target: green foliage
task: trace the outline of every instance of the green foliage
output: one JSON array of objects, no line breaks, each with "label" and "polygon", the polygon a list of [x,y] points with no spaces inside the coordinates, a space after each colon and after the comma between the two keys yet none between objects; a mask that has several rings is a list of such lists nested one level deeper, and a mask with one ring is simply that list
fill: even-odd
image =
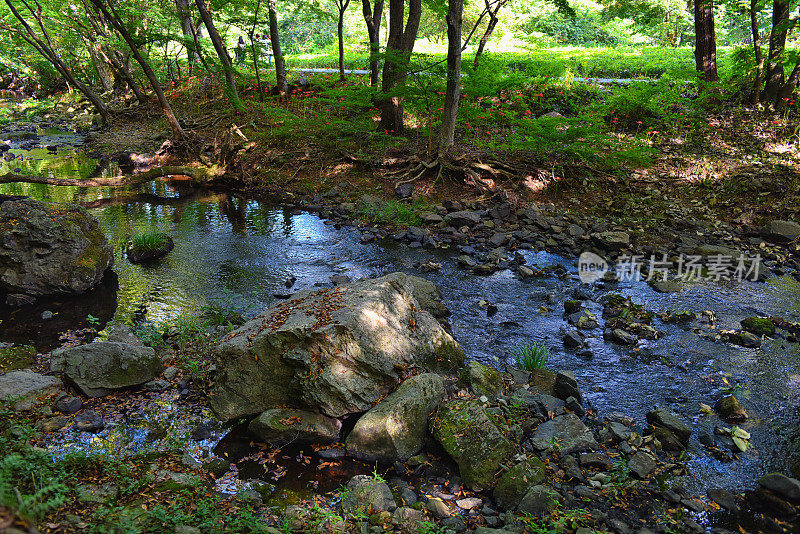
[{"label": "green foliage", "polygon": [[356,209],[363,218],[374,223],[387,224],[391,224],[401,227],[415,226],[422,223],[421,212],[429,210],[430,206],[427,200],[423,199],[416,199],[411,203],[392,200],[383,201],[379,203],[375,203],[359,202]]},{"label": "green foliage", "polygon": [[0,505],[11,510],[24,519],[35,523],[41,520],[47,514],[67,503],[68,490],[65,473],[50,458],[47,452],[27,447],[19,452],[13,452],[0,459]]},{"label": "green foliage", "polygon": [[543,342],[537,341],[532,343],[523,345],[517,348],[513,354],[515,363],[518,368],[527,371],[544,368],[550,356],[550,350]]},{"label": "green foliage", "polygon": [[161,248],[165,243],[167,238],[165,234],[156,230],[144,230],[132,236],[131,241],[132,246],[137,250],[142,251],[155,251]]},{"label": "green foliage", "polygon": [[615,44],[618,39],[602,27],[600,17],[595,13],[585,13],[578,17],[566,16],[559,11],[555,11],[543,16],[533,16],[525,26],[526,30],[530,32],[539,32],[552,37],[559,43],[574,45],[600,45]]},{"label": "green foliage", "polygon": [[332,20],[318,19],[305,20],[292,17],[280,20],[279,25],[282,52],[289,54],[298,54],[318,51],[334,43],[337,39],[336,23]]}]

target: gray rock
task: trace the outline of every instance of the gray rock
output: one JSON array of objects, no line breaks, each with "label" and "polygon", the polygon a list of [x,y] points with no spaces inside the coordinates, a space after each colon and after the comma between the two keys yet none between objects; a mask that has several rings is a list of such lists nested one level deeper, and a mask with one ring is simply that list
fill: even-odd
[{"label": "gray rock", "polygon": [[163,379],[157,379],[148,382],[144,384],[143,388],[145,391],[156,392],[161,392],[167,390],[171,385],[167,380]]},{"label": "gray rock", "polygon": [[387,462],[404,461],[422,451],[427,430],[428,416],[442,400],[445,392],[443,379],[438,374],[424,373],[405,380],[398,389],[361,417],[345,441],[348,455],[365,460]]},{"label": "gray rock", "polygon": [[392,526],[401,532],[406,533],[415,533],[419,532],[421,523],[425,521],[425,516],[423,512],[407,506],[399,507],[393,512],[391,519]]},{"label": "gray rock", "polygon": [[136,337],[128,326],[123,324],[117,324],[108,328],[108,335],[106,341],[123,343],[133,345],[143,345],[142,341],[137,337]]},{"label": "gray rock", "polygon": [[721,418],[728,422],[732,423],[745,421],[748,417],[748,415],[745,409],[733,395],[722,396],[715,404],[714,408]]},{"label": "gray rock", "polygon": [[433,425],[433,434],[448,454],[458,464],[463,483],[476,490],[492,487],[495,483],[495,475],[499,470],[501,465],[511,457],[514,451],[514,447],[487,415],[482,405],[474,400],[456,399],[443,404]]},{"label": "gray rock", "polygon": [[73,414],[77,412],[81,409],[82,405],[82,401],[79,397],[69,396],[64,396],[57,400],[54,406],[56,410],[69,415]]},{"label": "gray rock", "polygon": [[25,199],[3,202],[0,206],[0,290],[12,294],[21,294],[35,297],[60,294],[80,294],[99,284],[104,274],[113,264],[114,259],[113,248],[103,234],[98,221],[82,207],[70,204],[54,204]]},{"label": "gray rock", "polygon": [[554,387],[554,393],[557,398],[564,400],[568,399],[570,397],[574,397],[578,402],[582,404],[583,398],[575,377],[573,371],[563,370],[557,371]]},{"label": "gray rock", "polygon": [[119,487],[109,483],[99,485],[87,484],[80,484],[75,487],[78,502],[103,504],[117,499],[119,492]]},{"label": "gray rock", "polygon": [[101,431],[105,426],[101,417],[96,412],[89,410],[75,416],[74,417],[74,427],[78,430],[86,432],[91,432],[93,433]]},{"label": "gray rock", "polygon": [[369,476],[365,475],[357,475],[350,479],[346,487],[342,501],[342,509],[345,514],[352,514],[361,511],[370,511],[377,512],[386,511],[391,512],[395,510],[397,506],[389,486],[384,482],[380,482]]},{"label": "gray rock", "polygon": [[592,433],[575,414],[566,414],[547,421],[541,424],[537,427],[533,437],[538,440],[554,443],[562,454],[569,454],[594,449],[598,445]]},{"label": "gray rock", "polygon": [[76,385],[86,396],[95,397],[107,395],[111,390],[143,384],[160,375],[164,367],[152,348],[144,346],[113,342],[96,342],[90,344],[74,347],[57,349],[51,353],[51,370],[55,371],[62,370],[70,381]]},{"label": "gray rock", "polygon": [[800,238],[800,224],[792,221],[780,220],[774,220],[768,222],[761,230],[761,235],[766,239],[774,243],[788,243]]},{"label": "gray rock", "polygon": [[611,337],[613,342],[623,345],[638,345],[638,339],[632,334],[626,331],[618,328],[612,330]]},{"label": "gray rock", "polygon": [[591,235],[592,241],[600,248],[607,251],[618,251],[630,246],[630,237],[628,233],[615,231],[608,231],[604,232],[595,233]]},{"label": "gray rock", "polygon": [[647,422],[656,427],[664,427],[676,436],[683,444],[688,443],[691,433],[691,428],[681,419],[675,413],[663,408],[659,408],[646,413]]},{"label": "gray rock", "polygon": [[545,478],[545,470],[543,462],[537,458],[532,458],[518,463],[504,472],[494,489],[494,498],[498,506],[507,510],[512,510],[516,508],[529,489],[531,485],[539,484],[543,482]]},{"label": "gray rock", "polygon": [[580,348],[584,346],[584,341],[580,334],[576,329],[571,328],[566,330],[563,337],[563,342],[566,347],[571,348]]},{"label": "gray rock", "polygon": [[473,211],[458,211],[447,214],[444,218],[444,222],[449,225],[453,226],[457,228],[464,226],[473,226],[477,224],[481,221],[481,217],[480,213]]},{"label": "gray rock", "polygon": [[640,450],[635,453],[628,461],[628,467],[632,475],[640,479],[648,479],[650,476],[656,468],[656,463],[650,454]]},{"label": "gray rock", "polygon": [[800,482],[796,479],[788,477],[780,473],[771,473],[766,475],[759,480],[759,485],[775,493],[788,500],[796,503],[800,503]]},{"label": "gray rock", "polygon": [[543,485],[535,485],[525,494],[517,508],[518,512],[530,514],[536,517],[539,517],[555,508],[560,500],[559,494],[551,488]]},{"label": "gray rock", "polygon": [[435,518],[439,519],[443,519],[451,516],[450,508],[445,504],[443,500],[438,498],[429,498],[426,503],[426,508],[431,515]]},{"label": "gray rock", "polygon": [[722,489],[712,488],[707,491],[709,498],[723,508],[735,512],[739,510],[739,506],[740,499],[732,493]]},{"label": "gray rock", "polygon": [[340,421],[320,414],[300,410],[284,409],[279,408],[265,411],[249,423],[249,431],[266,443],[282,446],[289,443],[308,444],[324,444],[334,442],[338,440],[341,427]]},{"label": "gray rock", "polygon": [[30,410],[39,398],[56,393],[62,386],[61,380],[54,376],[42,375],[29,370],[19,370],[0,375],[0,400],[7,401],[14,400],[14,408],[18,410]]},{"label": "gray rock", "polygon": [[470,389],[476,396],[486,396],[491,399],[495,398],[500,392],[503,386],[502,380],[498,372],[493,368],[487,366],[475,361],[469,361],[461,373],[461,379]]},{"label": "gray rock", "polygon": [[395,389],[402,370],[413,369],[435,372],[453,372],[464,364],[464,351],[415,297],[415,277],[394,273],[380,278],[363,280],[344,286],[316,291],[303,291],[263,313],[231,333],[218,347],[219,369],[210,404],[217,415],[225,420],[281,406],[318,411],[333,418],[366,411],[380,398]]}]

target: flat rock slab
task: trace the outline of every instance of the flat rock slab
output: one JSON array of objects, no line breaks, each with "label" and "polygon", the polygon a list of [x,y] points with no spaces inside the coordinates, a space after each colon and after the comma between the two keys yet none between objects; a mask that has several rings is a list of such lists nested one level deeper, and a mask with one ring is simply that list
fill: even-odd
[{"label": "flat rock slab", "polygon": [[29,370],[22,370],[18,371],[12,371],[0,376],[0,401],[16,400],[14,407],[19,410],[27,410],[32,408],[37,398],[57,392],[62,386],[62,382],[58,377],[39,374]]},{"label": "flat rock slab", "polygon": [[337,419],[332,419],[320,414],[300,410],[278,409],[272,409],[264,412],[250,423],[249,428],[250,432],[266,442],[282,446],[289,443],[308,444],[327,444],[338,440],[341,424]]},{"label": "flat rock slab", "polygon": [[591,450],[599,446],[592,433],[576,415],[572,414],[565,414],[540,424],[536,429],[533,439],[551,443],[563,454],[570,454],[576,452]]}]

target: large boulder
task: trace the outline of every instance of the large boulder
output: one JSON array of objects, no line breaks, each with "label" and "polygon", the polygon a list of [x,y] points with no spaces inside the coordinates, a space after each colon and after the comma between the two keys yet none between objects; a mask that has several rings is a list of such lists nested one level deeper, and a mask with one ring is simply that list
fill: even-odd
[{"label": "large boulder", "polygon": [[495,485],[495,475],[499,472],[502,465],[510,459],[514,452],[514,446],[500,431],[493,421],[489,418],[482,405],[476,400],[455,399],[442,405],[433,426],[433,434],[448,454],[458,465],[462,479],[466,485],[476,490],[491,488]]},{"label": "large boulder", "polygon": [[114,264],[114,251],[101,230],[98,221],[82,207],[76,205],[46,203],[27,199],[0,203],[0,291],[9,294],[21,294],[36,297],[60,294],[80,294],[99,284],[105,272]]},{"label": "large boulder", "polygon": [[761,230],[762,236],[769,241],[777,243],[788,243],[798,239],[800,236],[800,224],[793,221],[779,220],[771,220]]},{"label": "large boulder", "polygon": [[58,372],[63,371],[69,380],[87,396],[96,397],[107,395],[113,390],[143,384],[160,375],[163,369],[162,363],[151,347],[115,342],[97,342],[75,347],[57,349],[51,353],[51,371]]},{"label": "large boulder", "polygon": [[550,443],[564,454],[569,454],[594,449],[599,446],[592,433],[576,415],[569,413],[544,422],[537,427],[533,437],[541,443]]},{"label": "large boulder", "polygon": [[423,447],[427,429],[428,416],[442,400],[445,392],[442,376],[430,373],[426,373],[409,378],[394,392],[359,419],[346,441],[347,454],[364,460],[388,462],[404,461],[420,452]]},{"label": "large boulder", "polygon": [[253,319],[228,335],[218,347],[219,371],[210,399],[211,407],[221,419],[230,419],[279,407],[312,410],[336,418],[369,410],[380,399],[395,389],[401,377],[413,370],[454,373],[464,364],[464,351],[414,296],[416,279],[400,272],[382,277],[315,291],[302,291]]},{"label": "large boulder", "polygon": [[14,401],[14,409],[23,410],[30,409],[35,403],[38,398],[55,393],[62,387],[61,380],[54,376],[42,375],[29,370],[19,370],[0,375],[0,401]]},{"label": "large boulder", "polygon": [[264,412],[249,424],[249,431],[265,442],[281,446],[291,443],[304,444],[323,444],[337,441],[341,428],[341,423],[336,419],[329,418],[321,414],[299,410],[279,409],[272,409]]}]

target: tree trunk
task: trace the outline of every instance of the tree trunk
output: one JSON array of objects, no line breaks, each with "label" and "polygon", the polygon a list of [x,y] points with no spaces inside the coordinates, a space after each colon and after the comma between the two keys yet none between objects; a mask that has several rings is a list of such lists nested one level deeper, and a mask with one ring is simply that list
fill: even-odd
[{"label": "tree trunk", "polygon": [[106,93],[113,91],[114,84],[113,75],[105,56],[100,49],[100,45],[95,41],[88,38],[84,39],[88,52],[99,78],[100,82],[103,87],[103,92]]},{"label": "tree trunk", "polygon": [[33,11],[27,3],[26,6],[36,20],[39,27],[42,31],[44,40],[40,39],[33,29],[22,16],[10,0],[4,0],[15,18],[21,23],[26,33],[20,33],[21,37],[41,55],[48,60],[65,80],[70,88],[77,88],[90,101],[101,116],[104,124],[107,124],[110,118],[110,113],[107,107],[95,92],[74,77],[71,71],[64,63],[58,54],[50,45],[51,40],[40,19],[41,11]]},{"label": "tree trunk", "polygon": [[277,0],[268,0],[270,38],[274,60],[275,60],[276,80],[277,88],[280,94],[286,94],[288,91],[288,85],[284,60],[280,46],[280,37],[278,29],[277,12]]},{"label": "tree trunk", "polygon": [[766,85],[764,93],[765,100],[772,102],[776,102],[784,81],[784,72],[782,56],[784,51],[787,32],[787,24],[790,9],[789,0],[774,0],[773,4],[772,25],[766,75]]},{"label": "tree trunk", "polygon": [[382,84],[381,117],[379,128],[391,132],[401,132],[404,126],[403,118],[402,97],[391,93],[404,84],[408,69],[410,58],[419,27],[421,15],[421,0],[410,0],[407,21],[405,19],[405,0],[389,0],[389,33],[387,43],[386,57],[384,64]]},{"label": "tree trunk", "polygon": [[338,43],[338,51],[339,55],[338,59],[340,79],[340,82],[345,83],[344,60],[344,15],[349,5],[350,0],[337,0],[337,3],[339,12],[337,29]]},{"label": "tree trunk", "polygon": [[463,0],[449,0],[448,4],[447,23],[448,50],[447,57],[447,80],[442,123],[439,135],[439,151],[441,155],[454,145],[454,136],[461,90],[461,55],[462,45],[461,41],[463,12]]},{"label": "tree trunk", "polygon": [[148,79],[169,124],[177,141],[184,146],[188,147],[188,140],[186,135],[175,116],[173,111],[166,98],[158,80],[148,61],[141,54],[137,44],[129,32],[112,6],[106,6],[103,0],[91,0],[92,4],[97,8],[120,35],[129,47],[134,58],[140,66]]},{"label": "tree trunk", "polygon": [[764,60],[761,48],[759,26],[757,18],[758,13],[757,4],[757,0],[750,0],[750,5],[749,10],[752,38],[754,49],[754,56],[756,64],[755,80],[754,81],[752,103],[756,106],[760,101],[760,95],[763,83],[764,67]]},{"label": "tree trunk", "polygon": [[788,102],[798,85],[798,78],[800,75],[800,62],[794,64],[794,66],[790,74],[780,91],[776,100],[775,105],[776,109],[781,109],[787,106]]},{"label": "tree trunk", "polygon": [[367,28],[369,39],[370,54],[369,58],[370,84],[373,87],[377,87],[380,74],[380,63],[379,59],[380,47],[380,29],[384,0],[376,0],[373,10],[369,0],[362,0],[362,11]]},{"label": "tree trunk", "polygon": [[231,92],[231,99],[235,107],[243,110],[243,106],[240,102],[237,89],[234,69],[227,48],[215,26],[209,10],[205,0],[194,0],[197,6],[207,31],[222,64],[224,73],[228,88]]},{"label": "tree trunk", "polygon": [[476,51],[473,63],[473,68],[477,70],[480,58],[490,37],[494,30],[499,20],[497,16],[498,12],[505,4],[507,0],[498,0],[494,10],[492,10],[489,0],[485,0],[486,10],[490,18],[484,33],[479,42],[479,45]]},{"label": "tree trunk", "polygon": [[140,87],[130,70],[128,63],[128,61],[121,57],[117,57],[117,52],[112,50],[109,54],[103,53],[103,54],[118,74],[125,82],[141,104],[146,104],[149,100]]},{"label": "tree trunk", "polygon": [[184,40],[184,45],[187,50],[187,58],[190,68],[200,59],[195,46],[195,28],[192,20],[191,11],[189,5],[188,0],[175,0],[177,13],[180,20],[182,33]]},{"label": "tree trunk", "polygon": [[716,46],[714,22],[713,0],[695,0],[694,5],[696,42],[694,52],[696,63],[696,69],[702,80],[706,82],[714,82],[718,81],[718,77],[716,61]]}]

